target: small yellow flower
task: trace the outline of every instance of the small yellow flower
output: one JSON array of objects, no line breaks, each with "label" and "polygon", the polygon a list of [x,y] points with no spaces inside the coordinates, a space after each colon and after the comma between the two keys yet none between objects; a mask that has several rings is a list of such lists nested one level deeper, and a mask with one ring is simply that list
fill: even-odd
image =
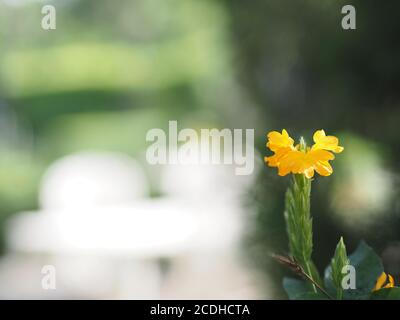
[{"label": "small yellow flower", "polygon": [[[376,291],[381,289],[384,288],[393,288],[394,286],[394,278],[389,274],[384,273],[386,272],[382,272],[382,273],[378,278],[375,286],[372,291]],[[387,284],[384,286],[385,282]],[[387,279],[388,277],[388,281],[387,283]]]},{"label": "small yellow flower", "polygon": [[339,153],[343,151],[345,149],[344,148],[338,145],[339,141],[337,137],[331,136],[326,136],[324,130],[319,130],[314,133],[313,138],[313,139],[315,143],[312,148],[312,150],[321,149],[325,150],[332,151],[335,153]]},{"label": "small yellow flower", "polygon": [[299,150],[299,146],[294,147],[294,141],[289,135],[287,131],[283,128],[282,133],[275,131],[270,132],[267,136],[268,138],[267,146],[275,155],[263,158],[269,166],[278,168],[278,173],[280,176],[284,176],[290,173],[297,174],[303,174],[308,178],[312,178],[315,171],[323,176],[329,176],[333,171],[329,161],[334,159],[334,155],[330,152],[339,153],[345,149],[339,145],[338,137],[330,136],[326,136],[324,130],[319,130],[314,133],[313,139],[315,143],[311,148],[307,148],[307,150]]},{"label": "small yellow flower", "polygon": [[272,151],[275,152],[281,149],[289,148],[293,149],[294,140],[289,136],[288,132],[284,129],[283,128],[282,133],[275,131],[270,132],[267,136],[268,137],[268,141],[266,146]]}]

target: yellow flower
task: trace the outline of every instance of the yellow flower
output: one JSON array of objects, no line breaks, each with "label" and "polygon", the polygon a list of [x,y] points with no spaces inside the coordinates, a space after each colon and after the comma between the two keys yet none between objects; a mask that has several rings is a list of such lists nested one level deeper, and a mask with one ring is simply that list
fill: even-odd
[{"label": "yellow flower", "polygon": [[[389,274],[384,273],[386,272],[382,272],[382,273],[378,278],[375,286],[372,291],[376,291],[381,289],[384,288],[393,288],[394,286],[394,278]],[[387,277],[388,279],[388,283],[384,286],[383,286],[387,281]]]},{"label": "yellow flower", "polygon": [[324,130],[319,130],[314,133],[313,138],[313,139],[315,143],[312,148],[313,150],[317,149],[321,149],[336,152],[334,153],[338,153],[343,152],[344,148],[340,146],[338,146],[339,141],[337,137],[331,136],[326,136]]},{"label": "yellow flower", "polygon": [[272,151],[275,152],[281,149],[289,148],[293,149],[294,140],[289,136],[288,132],[284,129],[283,128],[282,133],[275,131],[268,133],[267,138],[268,136],[268,141],[266,146]]},{"label": "yellow flower", "polygon": [[328,162],[336,157],[330,152],[339,153],[345,149],[340,146],[337,138],[333,136],[326,136],[324,130],[319,130],[315,132],[313,137],[315,144],[306,150],[300,150],[299,146],[293,147],[294,141],[289,135],[286,130],[283,129],[281,133],[274,131],[269,133],[267,146],[275,155],[263,158],[269,166],[278,168],[278,173],[280,176],[284,176],[290,173],[297,174],[303,174],[308,178],[312,178],[315,171],[323,176],[329,176],[334,171]]}]

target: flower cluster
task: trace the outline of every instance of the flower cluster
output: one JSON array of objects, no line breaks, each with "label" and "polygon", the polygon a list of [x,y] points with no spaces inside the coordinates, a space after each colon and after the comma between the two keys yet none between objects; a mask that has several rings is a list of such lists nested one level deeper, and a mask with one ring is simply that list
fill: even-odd
[{"label": "flower cluster", "polygon": [[302,148],[298,145],[294,146],[294,141],[289,135],[287,131],[283,128],[282,133],[275,131],[270,132],[267,136],[268,138],[267,147],[274,152],[274,155],[264,158],[265,162],[271,167],[277,167],[279,176],[284,176],[290,173],[297,174],[303,174],[308,178],[312,178],[314,175],[314,171],[323,176],[328,176],[332,174],[333,170],[329,162],[335,158],[334,153],[340,153],[345,149],[339,145],[338,137],[330,136],[326,136],[324,130],[319,130],[315,132],[313,136],[314,144],[311,148]]}]

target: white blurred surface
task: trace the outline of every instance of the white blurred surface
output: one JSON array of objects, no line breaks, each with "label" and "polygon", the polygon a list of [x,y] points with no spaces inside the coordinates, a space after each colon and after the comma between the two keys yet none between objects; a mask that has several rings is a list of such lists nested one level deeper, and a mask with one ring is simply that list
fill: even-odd
[{"label": "white blurred surface", "polygon": [[[208,165],[182,166],[177,165],[164,167],[161,182],[165,197],[153,199],[147,197],[149,188],[144,172],[134,160],[125,155],[108,153],[83,153],[64,158],[52,165],[44,177],[40,194],[42,208],[37,212],[23,212],[13,217],[8,224],[8,244],[10,252],[1,264],[0,288],[4,282],[11,290],[5,292],[0,289],[0,295],[9,296],[18,295],[30,298],[109,298],[113,299],[184,298],[255,298],[259,295],[256,276],[247,270],[238,254],[245,218],[240,202],[242,192],[251,182],[244,177],[235,178],[233,167]],[[56,292],[44,292],[33,273],[41,277],[40,270],[44,264],[54,264],[57,270],[58,286]],[[25,286],[20,282],[19,274],[29,278]]]}]

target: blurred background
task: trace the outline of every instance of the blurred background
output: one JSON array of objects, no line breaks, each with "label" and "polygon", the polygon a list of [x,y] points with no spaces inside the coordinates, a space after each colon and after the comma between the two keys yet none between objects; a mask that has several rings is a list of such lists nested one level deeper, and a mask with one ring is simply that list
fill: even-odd
[{"label": "blurred background", "polygon": [[[329,261],[339,237],[343,235],[350,253],[362,238],[381,255],[387,272],[400,277],[400,153],[397,126],[400,120],[400,44],[398,40],[400,3],[393,0],[382,2],[375,0],[352,1],[226,0],[121,0],[117,2],[102,0],[0,0],[0,298],[17,298],[204,299],[285,299],[281,284],[285,271],[270,258],[270,253],[286,253],[288,249],[283,216],[283,197],[290,178],[279,177],[262,163],[267,132],[286,128],[293,137],[305,136],[310,142],[313,131],[323,128],[328,133],[338,136],[345,150],[334,162],[334,174],[329,178],[317,177],[313,183],[312,212],[314,219],[314,259],[321,273]],[[150,166],[146,161],[146,132],[153,128],[168,129],[168,120],[177,120],[179,128],[254,128],[257,148],[256,169],[252,176],[236,177],[230,166]],[[46,31],[41,28],[41,9],[44,4],[53,4],[57,11],[57,30]],[[341,27],[341,8],[346,4],[354,4],[357,14],[357,30],[344,31]],[[56,273],[56,290],[44,290],[42,267],[47,265],[54,266]]]}]

